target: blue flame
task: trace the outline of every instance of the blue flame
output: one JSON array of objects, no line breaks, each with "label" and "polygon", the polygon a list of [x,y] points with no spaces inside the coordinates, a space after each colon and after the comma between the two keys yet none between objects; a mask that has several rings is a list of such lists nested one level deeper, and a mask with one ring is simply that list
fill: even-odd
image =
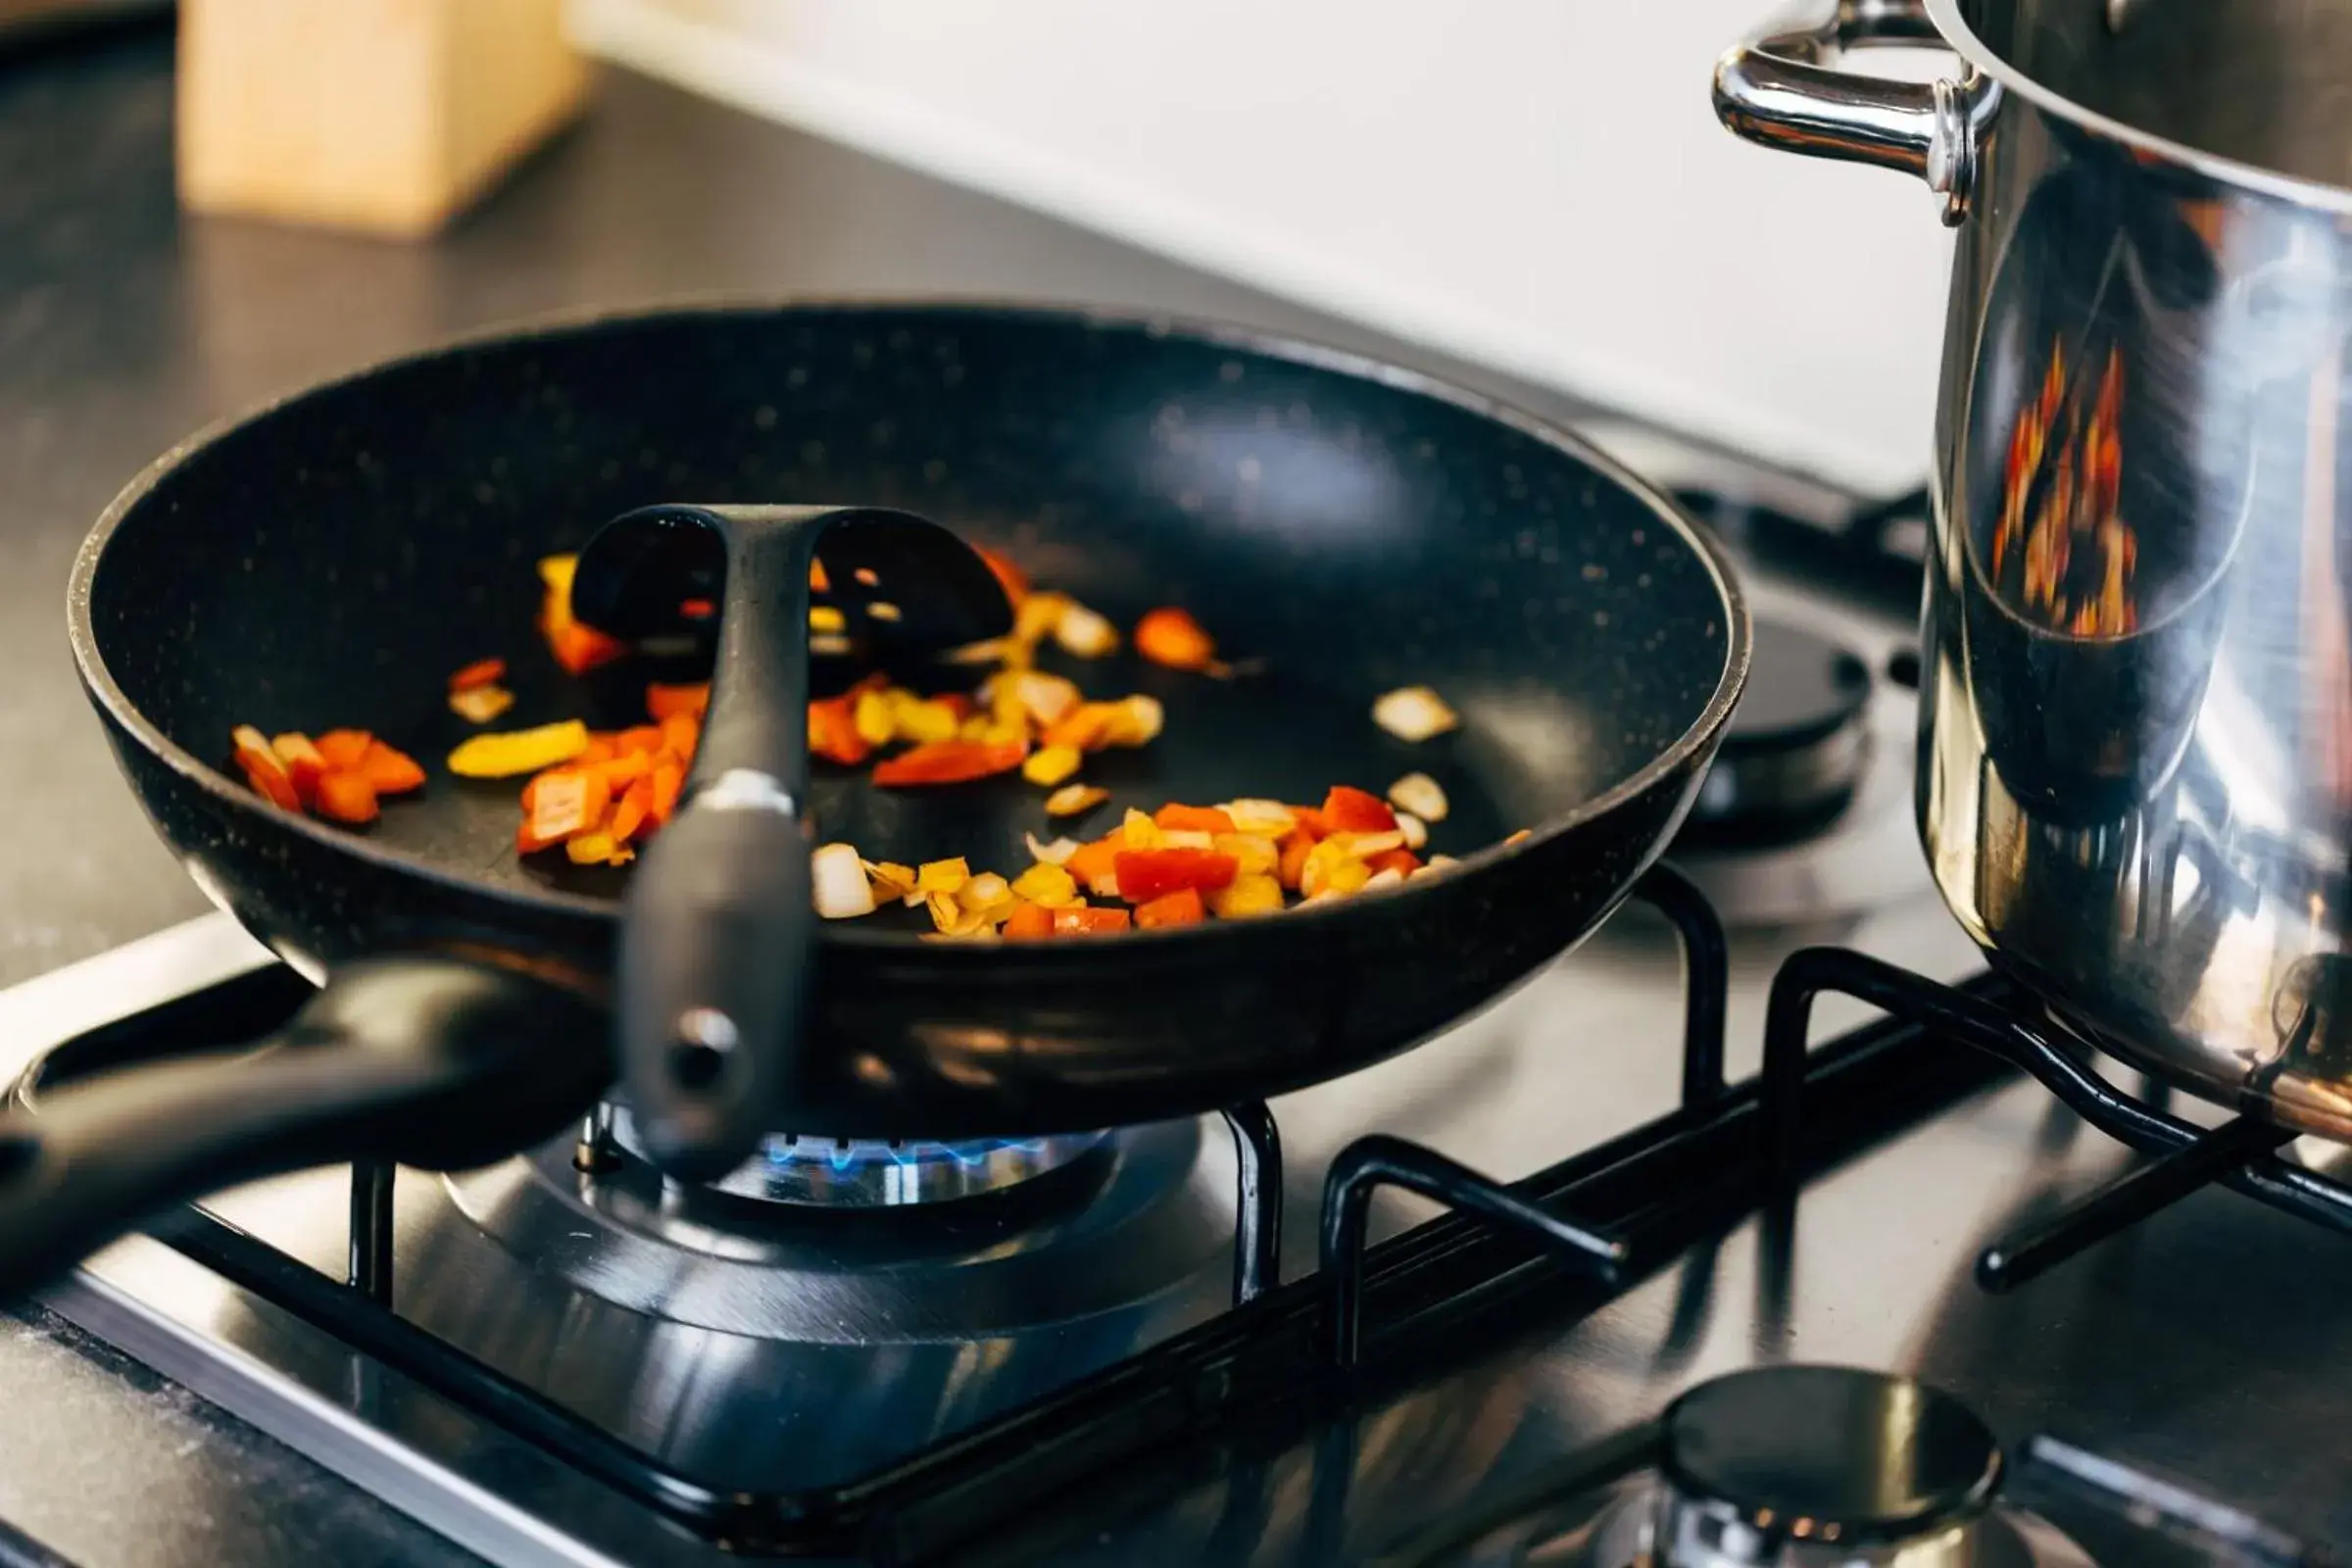
[{"label": "blue flame", "polygon": [[765,1146],[765,1158],[772,1167],[785,1168],[824,1163],[837,1175],[887,1164],[909,1168],[951,1163],[968,1169],[984,1166],[991,1156],[1007,1150],[1041,1152],[1049,1146],[1044,1139],[988,1139],[954,1142],[855,1140],[803,1138],[794,1140],[771,1139]]}]

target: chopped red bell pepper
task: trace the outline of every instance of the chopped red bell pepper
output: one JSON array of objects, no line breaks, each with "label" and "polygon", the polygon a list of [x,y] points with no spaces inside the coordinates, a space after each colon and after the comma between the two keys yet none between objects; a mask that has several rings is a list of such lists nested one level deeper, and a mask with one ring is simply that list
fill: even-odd
[{"label": "chopped red bell pepper", "polygon": [[373,738],[368,732],[351,729],[334,729],[318,736],[315,744],[328,769],[357,770],[366,759]]},{"label": "chopped red bell pepper", "polygon": [[314,743],[297,731],[271,737],[270,748],[286,770],[306,809],[315,804],[318,781],[329,769],[323,758]]},{"label": "chopped red bell pepper", "polygon": [[671,685],[651,682],[646,689],[646,706],[649,716],[657,722],[677,713],[687,713],[699,718],[707,713],[710,698],[709,683]]},{"label": "chopped red bell pepper", "polygon": [[673,813],[683,785],[685,766],[681,760],[659,760],[651,776],[652,788],[650,814],[654,824],[665,824]]},{"label": "chopped red bell pepper", "polygon": [[1127,930],[1131,924],[1131,912],[1124,908],[1094,906],[1064,906],[1052,910],[1054,935],[1110,933]]},{"label": "chopped red bell pepper", "polygon": [[627,652],[627,646],[618,640],[575,620],[564,620],[548,625],[545,630],[551,650],[558,662],[567,673],[578,675],[618,659]]},{"label": "chopped red bell pepper", "polygon": [[1375,873],[1390,869],[1395,869],[1407,876],[1422,866],[1421,858],[1408,849],[1398,848],[1372,857],[1364,862]]},{"label": "chopped red bell pepper", "polygon": [[872,774],[873,782],[882,788],[962,783],[1019,768],[1028,752],[1027,744],[1018,741],[994,743],[951,739],[923,744],[875,765]]},{"label": "chopped red bell pepper", "polygon": [[1321,809],[1321,815],[1331,831],[1361,833],[1393,832],[1397,826],[1394,812],[1386,803],[1369,793],[1344,785],[1336,785],[1328,794]]},{"label": "chopped red bell pepper", "polygon": [[1188,611],[1174,607],[1165,607],[1148,612],[1134,627],[1134,645],[1145,659],[1175,669],[1194,670],[1207,667],[1215,657],[1215,642]]},{"label": "chopped red bell pepper", "polygon": [[1116,858],[1125,847],[1123,835],[1116,831],[1101,839],[1082,845],[1061,863],[1080,886],[1092,891],[1101,879],[1114,874]]},{"label": "chopped red bell pepper", "polygon": [[449,682],[450,692],[461,692],[490,685],[502,679],[507,671],[507,661],[494,657],[473,662],[462,667],[451,675]]},{"label": "chopped red bell pepper", "polygon": [[845,696],[810,702],[808,706],[808,746],[812,755],[845,766],[855,766],[864,761],[872,748],[858,733],[855,721],[854,700]]},{"label": "chopped red bell pepper", "polygon": [[321,775],[317,784],[316,805],[320,815],[339,821],[356,825],[374,820],[379,813],[377,792],[365,773],[331,771]]},{"label": "chopped red bell pepper", "polygon": [[1123,850],[1113,858],[1119,896],[1131,904],[1145,904],[1185,889],[1215,891],[1229,886],[1238,872],[1238,858],[1211,850],[1182,849]]},{"label": "chopped red bell pepper", "polygon": [[251,726],[238,726],[232,734],[235,759],[253,788],[275,805],[290,810],[301,811],[302,802],[285,764],[272,749],[267,737]]},{"label": "chopped red bell pepper", "polygon": [[517,847],[521,853],[532,853],[595,828],[602,820],[611,801],[609,787],[595,769],[570,768],[535,777],[528,791],[527,814],[518,834]]},{"label": "chopped red bell pepper", "polygon": [[1001,935],[1006,941],[1050,939],[1054,933],[1054,911],[1046,906],[1025,902],[1017,903],[1002,928]]},{"label": "chopped red bell pepper", "polygon": [[610,760],[595,765],[594,770],[605,779],[609,789],[615,800],[631,785],[650,774],[654,764],[653,755],[645,753],[620,752]]},{"label": "chopped red bell pepper", "polygon": [[655,783],[650,775],[639,778],[629,785],[613,810],[610,831],[616,842],[625,843],[637,837],[651,820]]},{"label": "chopped red bell pepper", "polygon": [[1000,553],[980,547],[978,553],[998,579],[1009,603],[1016,609],[1031,591],[1029,581],[1019,567]]},{"label": "chopped red bell pepper", "polygon": [[1291,808],[1294,818],[1292,834],[1312,843],[1328,836],[1333,827],[1319,808],[1293,805]]},{"label": "chopped red bell pepper", "polygon": [[700,720],[691,713],[675,713],[661,720],[659,726],[662,748],[684,761],[691,761],[699,743]]},{"label": "chopped red bell pepper", "polygon": [[1236,826],[1229,814],[1219,808],[1199,808],[1171,803],[1160,808],[1153,817],[1154,823],[1161,829],[1173,831],[1204,831],[1212,833],[1234,833]]},{"label": "chopped red bell pepper", "polygon": [[422,787],[426,781],[425,772],[414,759],[380,740],[370,739],[366,751],[354,771],[365,777],[374,792],[379,795],[406,793]]},{"label": "chopped red bell pepper", "polygon": [[1177,892],[1164,895],[1138,906],[1134,912],[1135,925],[1140,929],[1152,929],[1197,923],[1206,919],[1206,909],[1199,888],[1187,887]]}]

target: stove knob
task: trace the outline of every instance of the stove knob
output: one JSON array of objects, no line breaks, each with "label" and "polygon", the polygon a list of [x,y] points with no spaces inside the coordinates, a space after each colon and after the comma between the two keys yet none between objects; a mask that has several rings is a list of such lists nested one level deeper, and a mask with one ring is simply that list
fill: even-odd
[{"label": "stove knob", "polygon": [[1954,1398],[1910,1379],[1856,1369],[1793,1366],[1751,1370],[1716,1380],[1685,1394],[1666,1412],[1655,1543],[1661,1568],[1964,1568],[1979,1563],[1979,1527],[1999,1485],[2003,1465],[1997,1442],[1983,1422]]}]

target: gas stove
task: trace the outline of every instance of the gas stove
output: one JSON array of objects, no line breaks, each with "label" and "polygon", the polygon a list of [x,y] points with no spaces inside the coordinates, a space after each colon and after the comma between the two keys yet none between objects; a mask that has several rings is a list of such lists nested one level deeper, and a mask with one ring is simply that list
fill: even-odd
[{"label": "gas stove", "polygon": [[[706,1563],[738,1558],[1039,1563],[2068,1564],[2318,1562],[2352,1531],[2341,1438],[2352,1399],[2333,1373],[2352,1351],[2352,1208],[2329,1147],[2217,1144],[2210,1114],[2077,1049],[1982,965],[1931,888],[1909,825],[1920,519],[1625,426],[1591,433],[1711,517],[1742,556],[1760,627],[1757,677],[1685,840],[1599,935],[1487,1013],[1379,1068],[1220,1116],[1015,1143],[884,1144],[781,1135],[721,1182],[681,1189],[649,1169],[618,1107],[524,1157],[455,1177],[340,1166],[246,1187],[161,1217],[52,1292],[48,1309],[481,1557],[510,1563]],[[62,1075],[126,1054],[246,1038],[295,1006],[304,984],[217,915],[0,995],[0,1075]]]}]

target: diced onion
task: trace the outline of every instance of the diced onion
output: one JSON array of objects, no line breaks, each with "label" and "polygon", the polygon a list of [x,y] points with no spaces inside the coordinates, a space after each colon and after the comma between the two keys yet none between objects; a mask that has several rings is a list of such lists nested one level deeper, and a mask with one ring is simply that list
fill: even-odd
[{"label": "diced onion", "polygon": [[1362,860],[1405,847],[1409,844],[1404,833],[1398,829],[1386,832],[1332,834],[1329,841],[1343,845],[1347,854]]},{"label": "diced onion", "polygon": [[1449,804],[1442,787],[1426,773],[1414,772],[1399,778],[1389,787],[1388,800],[1396,808],[1412,813],[1428,823],[1444,821],[1448,813]]},{"label": "diced onion", "polygon": [[1288,807],[1272,800],[1243,799],[1225,803],[1222,808],[1233,822],[1237,832],[1279,838],[1290,833],[1297,823],[1296,813]]},{"label": "diced onion", "polygon": [[1252,875],[1272,873],[1279,864],[1280,849],[1274,838],[1261,834],[1233,833],[1214,835],[1212,847],[1215,851],[1233,856],[1237,863],[1237,875]]},{"label": "diced onion", "polygon": [[1364,883],[1359,891],[1366,893],[1382,891],[1402,886],[1406,880],[1405,873],[1393,865],[1372,874]]},{"label": "diced onion", "polygon": [[878,898],[905,898],[911,894],[917,879],[915,868],[893,862],[878,862],[864,861],[862,866]]},{"label": "diced onion", "polygon": [[974,665],[1000,663],[1006,658],[1010,646],[1007,638],[992,638],[961,646],[941,656],[942,662],[958,665]]},{"label": "diced onion", "polygon": [[1033,670],[1023,670],[1008,676],[1020,705],[1040,726],[1051,726],[1075,708],[1082,699],[1077,685],[1065,677]]},{"label": "diced onion", "polygon": [[472,723],[483,724],[496,719],[513,707],[515,700],[513,692],[494,683],[469,686],[450,693],[448,703],[453,711]]},{"label": "diced onion", "polygon": [[1078,842],[1065,836],[1049,843],[1043,843],[1032,833],[1024,833],[1025,844],[1034,861],[1056,865],[1063,865],[1080,848]]},{"label": "diced onion", "polygon": [[1116,712],[1108,727],[1106,738],[1110,745],[1125,747],[1142,747],[1157,737],[1164,725],[1164,710],[1157,700],[1146,694],[1134,694],[1115,705]]},{"label": "diced onion", "polygon": [[1025,650],[1032,649],[1054,630],[1071,601],[1063,593],[1041,591],[1028,594],[1016,608],[1011,641]]},{"label": "diced onion", "polygon": [[1090,810],[1108,799],[1108,791],[1100,787],[1074,782],[1056,790],[1046,800],[1045,808],[1049,817],[1074,816]]},{"label": "diced onion", "polygon": [[870,913],[876,908],[875,894],[856,847],[845,843],[829,843],[815,850],[810,860],[813,905],[817,913],[825,919],[853,918]]},{"label": "diced onion", "polygon": [[1371,873],[1368,866],[1354,853],[1348,835],[1335,834],[1318,843],[1309,853],[1301,870],[1299,887],[1301,894],[1310,899],[1323,894],[1338,896],[1355,893],[1365,885]]},{"label": "diced onion", "polygon": [[958,903],[968,911],[994,913],[1010,905],[1013,896],[1009,882],[999,873],[989,872],[972,877],[958,895]]},{"label": "diced onion", "polygon": [[1387,732],[1409,743],[1418,743],[1456,728],[1459,722],[1458,716],[1432,688],[1421,686],[1399,689],[1384,694],[1375,701],[1372,711],[1375,722]]},{"label": "diced onion", "polygon": [[1054,639],[1060,647],[1075,657],[1090,659],[1105,657],[1115,651],[1118,645],[1118,633],[1108,619],[1086,606],[1072,602],[1063,609],[1054,631]]},{"label": "diced onion", "polygon": [[1421,817],[1408,810],[1399,810],[1396,814],[1398,830],[1402,835],[1405,849],[1417,852],[1426,846],[1429,834],[1428,826]]}]

